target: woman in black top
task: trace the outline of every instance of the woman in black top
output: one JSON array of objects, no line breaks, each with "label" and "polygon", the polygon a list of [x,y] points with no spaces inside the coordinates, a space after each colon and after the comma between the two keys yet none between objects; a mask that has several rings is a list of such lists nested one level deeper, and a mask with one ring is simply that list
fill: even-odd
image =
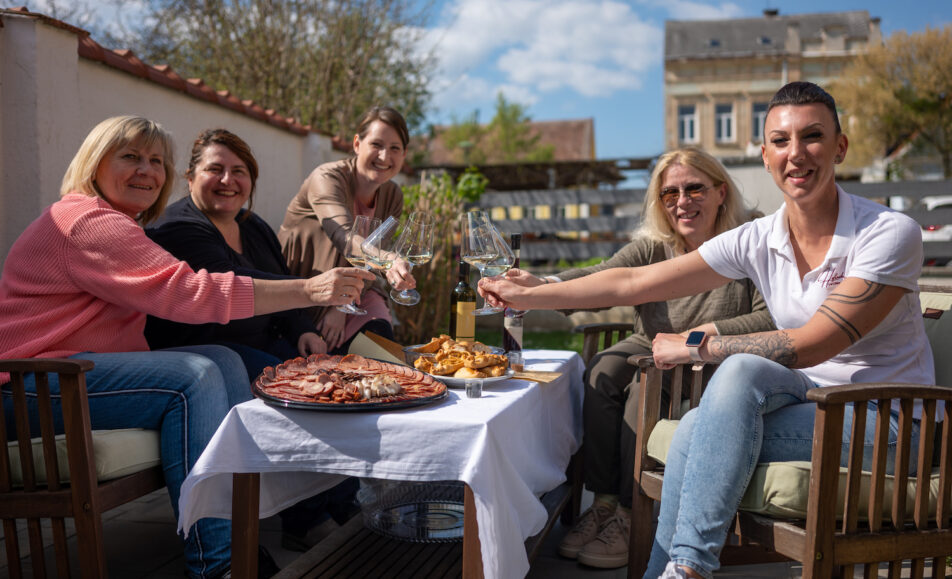
[{"label": "woman in black top", "polygon": [[[277,238],[268,224],[251,211],[258,167],[250,148],[241,138],[224,129],[205,130],[194,143],[186,175],[190,194],[168,207],[162,217],[146,230],[149,237],[196,270],[205,269],[211,272],[229,272],[264,279],[292,278],[285,263]],[[264,366],[272,365],[293,357],[326,352],[326,345],[309,317],[301,310],[291,310],[220,324],[183,324],[150,317],[146,329],[146,336],[152,349],[197,344],[223,344],[233,348],[242,356],[251,379],[255,379]]]},{"label": "woman in black top", "polygon": [[[194,142],[186,174],[190,195],[167,207],[163,216],[145,231],[150,238],[196,270],[205,269],[211,272],[229,272],[261,279],[291,278],[275,234],[266,222],[251,211],[258,166],[249,146],[239,137],[224,129],[205,130]],[[252,382],[265,366],[274,365],[293,357],[326,352],[326,344],[317,331],[311,318],[302,310],[291,310],[220,324],[185,324],[149,317],[145,334],[152,349],[195,344],[223,344],[235,350],[241,356]],[[282,547],[303,552],[311,546],[307,537],[308,531],[329,516],[341,524],[354,514],[357,479],[350,477],[336,487],[282,511]]]}]

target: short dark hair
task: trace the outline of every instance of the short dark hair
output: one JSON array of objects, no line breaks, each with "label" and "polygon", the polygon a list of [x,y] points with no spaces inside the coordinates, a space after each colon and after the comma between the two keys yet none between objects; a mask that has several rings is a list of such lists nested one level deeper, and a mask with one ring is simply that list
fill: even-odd
[{"label": "short dark hair", "polygon": [[407,124],[403,116],[394,108],[387,106],[375,106],[364,114],[358,122],[357,133],[360,139],[364,139],[369,131],[370,126],[373,122],[378,120],[391,127],[397,132],[405,150],[409,143],[409,133]]},{"label": "short dark hair", "polygon": [[814,83],[803,81],[794,81],[785,85],[776,92],[768,104],[767,115],[775,107],[789,105],[803,105],[816,103],[823,104],[831,113],[833,117],[837,134],[842,133],[834,98],[822,88]]},{"label": "short dark hair", "polygon": [[237,156],[247,166],[251,182],[251,190],[248,203],[248,209],[250,213],[253,202],[255,187],[259,172],[259,168],[255,157],[249,145],[242,139],[233,133],[222,128],[204,130],[194,142],[185,176],[188,180],[194,177],[195,171],[205,149],[214,144],[218,144],[226,147]]}]

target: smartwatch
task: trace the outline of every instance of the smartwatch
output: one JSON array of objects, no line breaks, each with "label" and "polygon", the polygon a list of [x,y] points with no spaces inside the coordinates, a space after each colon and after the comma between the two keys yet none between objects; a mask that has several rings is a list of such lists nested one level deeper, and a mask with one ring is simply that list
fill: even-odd
[{"label": "smartwatch", "polygon": [[691,331],[686,340],[685,345],[688,347],[691,359],[697,362],[702,362],[704,361],[701,356],[699,350],[702,345],[706,342],[707,336],[706,332],[700,331]]}]

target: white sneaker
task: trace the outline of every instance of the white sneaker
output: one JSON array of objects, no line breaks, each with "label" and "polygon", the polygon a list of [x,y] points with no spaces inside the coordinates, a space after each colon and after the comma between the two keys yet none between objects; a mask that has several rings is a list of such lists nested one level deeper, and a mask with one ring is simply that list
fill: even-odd
[{"label": "white sneaker", "polygon": [[662,574],[658,579],[688,579],[686,574],[673,562],[668,562]]},{"label": "white sneaker", "polygon": [[575,559],[584,545],[594,540],[599,533],[613,516],[615,511],[614,507],[606,507],[602,505],[594,505],[583,513],[578,521],[559,544],[559,553],[563,556],[571,559]]}]

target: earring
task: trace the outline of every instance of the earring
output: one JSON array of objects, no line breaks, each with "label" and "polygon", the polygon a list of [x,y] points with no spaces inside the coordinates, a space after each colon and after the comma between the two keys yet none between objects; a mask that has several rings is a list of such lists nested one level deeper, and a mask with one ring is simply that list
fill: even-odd
[{"label": "earring", "polygon": [[765,169],[768,173],[770,172],[770,168],[769,165],[765,165]]},{"label": "earring", "polygon": [[834,159],[834,163],[837,164],[842,163],[843,159],[841,156],[836,156]]}]

